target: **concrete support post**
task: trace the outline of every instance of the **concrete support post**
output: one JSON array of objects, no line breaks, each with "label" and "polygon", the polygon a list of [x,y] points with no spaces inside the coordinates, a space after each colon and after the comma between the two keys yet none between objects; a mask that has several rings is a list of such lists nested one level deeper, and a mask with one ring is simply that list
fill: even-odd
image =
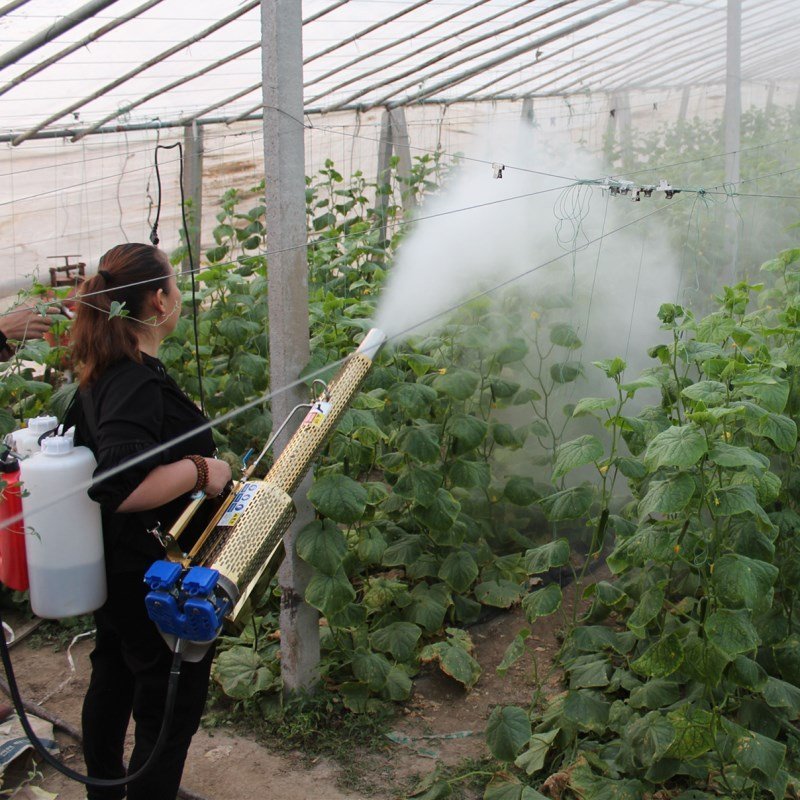
[{"label": "concrete support post", "polygon": [[691,91],[691,87],[687,85],[682,89],[681,102],[678,115],[678,121],[681,123],[685,122],[687,117],[690,98]]},{"label": "concrete support post", "polygon": [[532,126],[536,126],[534,108],[534,100],[530,96],[523,99],[523,105],[521,115],[522,120]]},{"label": "concrete support post", "polygon": [[[304,386],[281,391],[295,382],[309,358],[309,325],[306,233],[301,3],[296,0],[261,0],[263,131],[265,161],[266,227],[269,255],[268,268],[270,363],[271,390],[279,392],[272,400],[272,413],[276,425],[286,418],[295,405],[309,400]],[[306,498],[310,476],[294,496],[298,516],[285,537],[286,557],[278,575],[282,593],[280,617],[282,673],[286,692],[311,688],[318,679],[319,649],[318,613],[302,600],[312,570],[298,557],[295,544],[298,531],[313,518],[313,510]],[[276,443],[276,453],[283,448],[296,425],[291,425]]]},{"label": "concrete support post", "polygon": [[605,161],[608,166],[612,165],[614,160],[614,156],[616,132],[618,121],[618,107],[617,109],[618,97],[614,93],[609,96],[609,108],[604,143],[604,155]]},{"label": "concrete support post", "polygon": [[[391,122],[391,139],[394,152],[398,158],[398,177],[402,180],[408,181],[412,172],[412,162],[409,139],[405,114],[402,107],[390,109],[389,114]],[[416,197],[413,191],[405,189],[402,193],[404,206],[411,208],[416,207]]]},{"label": "concrete support post", "polygon": [[381,117],[378,151],[377,178],[378,193],[376,205],[380,211],[381,227],[381,242],[385,244],[387,237],[386,217],[388,209],[391,189],[391,158],[393,150],[391,116],[389,110],[384,110]]},{"label": "concrete support post", "polygon": [[[725,122],[725,182],[737,189],[740,179],[741,96],[741,26],[742,4],[741,0],[727,0],[727,36]],[[728,200],[725,223],[726,239],[726,269],[723,275],[729,280],[737,280],[737,271],[739,228],[736,211],[731,200]]]},{"label": "concrete support post", "polygon": [[[195,266],[200,266],[201,242],[203,153],[203,130],[195,121],[190,125],[185,126],[184,133],[184,189],[188,206],[186,213],[188,228],[188,240]],[[182,263],[182,272],[188,272],[191,268],[187,254]]]}]

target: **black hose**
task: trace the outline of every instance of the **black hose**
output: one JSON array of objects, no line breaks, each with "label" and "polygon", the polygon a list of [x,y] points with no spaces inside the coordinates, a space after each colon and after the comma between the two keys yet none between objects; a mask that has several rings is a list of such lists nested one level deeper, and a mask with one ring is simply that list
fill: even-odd
[{"label": "black hose", "polygon": [[36,751],[45,762],[70,779],[85,785],[110,788],[123,786],[141,777],[153,768],[167,741],[169,727],[172,720],[175,705],[182,655],[179,649],[175,649],[169,675],[163,720],[160,731],[153,749],[145,763],[134,773],[118,779],[108,779],[94,778],[78,773],[65,765],[48,752],[33,730],[26,714],[15,677],[7,644],[2,631],[2,617],[0,617],[0,655],[7,678],[12,701],[26,735]]}]

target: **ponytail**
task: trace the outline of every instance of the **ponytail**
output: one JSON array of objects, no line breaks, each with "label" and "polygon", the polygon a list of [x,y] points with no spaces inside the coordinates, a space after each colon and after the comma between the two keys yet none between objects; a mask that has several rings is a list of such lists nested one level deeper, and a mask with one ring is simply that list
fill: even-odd
[{"label": "ponytail", "polygon": [[[123,359],[141,360],[139,334],[143,328],[142,311],[146,297],[160,289],[167,291],[171,267],[163,252],[147,244],[125,244],[116,246],[102,256],[97,273],[82,284],[76,321],[72,333],[73,353],[80,365],[80,384],[82,388],[91,385],[109,366]],[[114,313],[112,309],[120,308],[119,313]]]}]

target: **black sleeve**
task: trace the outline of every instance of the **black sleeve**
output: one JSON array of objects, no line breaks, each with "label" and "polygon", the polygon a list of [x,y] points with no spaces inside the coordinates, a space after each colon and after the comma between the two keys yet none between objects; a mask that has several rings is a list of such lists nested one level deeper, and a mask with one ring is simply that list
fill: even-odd
[{"label": "black sleeve", "polygon": [[0,329],[0,350],[1,350],[6,347],[7,340],[7,336]]},{"label": "black sleeve", "polygon": [[[163,419],[163,394],[157,378],[148,370],[140,367],[122,371],[105,385],[99,397],[93,398],[96,417],[96,456],[98,464],[95,476],[120,465],[161,444]],[[155,467],[163,463],[162,453],[149,456],[92,487],[88,494],[106,510],[113,512],[139,485]]]}]

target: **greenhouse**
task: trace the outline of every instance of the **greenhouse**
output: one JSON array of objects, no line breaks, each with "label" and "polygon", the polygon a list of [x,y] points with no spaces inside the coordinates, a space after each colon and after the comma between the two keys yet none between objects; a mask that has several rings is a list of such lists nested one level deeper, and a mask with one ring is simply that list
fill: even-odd
[{"label": "greenhouse", "polygon": [[6,0],[0,7],[0,76],[3,260],[0,270],[0,573],[7,707],[0,705],[2,791],[14,798],[221,799],[283,794],[298,798],[695,800],[800,797],[800,627],[795,599],[800,560],[800,496],[794,471],[800,413],[800,166],[800,8],[789,0],[156,0]]}]

